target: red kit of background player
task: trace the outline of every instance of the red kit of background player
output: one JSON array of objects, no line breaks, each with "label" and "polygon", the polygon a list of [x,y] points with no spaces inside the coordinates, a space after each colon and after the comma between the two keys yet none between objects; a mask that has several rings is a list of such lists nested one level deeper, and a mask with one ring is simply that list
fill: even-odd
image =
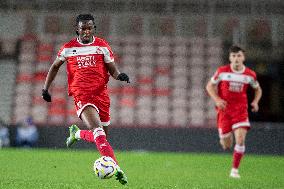
[{"label": "red kit of background player", "polygon": [[217,124],[219,133],[220,143],[224,150],[226,149],[230,149],[233,143],[233,134],[235,139],[235,144],[233,156],[233,165],[229,176],[235,178],[240,178],[239,172],[238,170],[240,163],[245,151],[245,140],[247,132],[250,128],[250,124],[248,116],[248,108],[247,91],[248,87],[252,87],[255,92],[255,96],[251,104],[253,112],[257,112],[259,108],[258,104],[262,94],[262,90],[257,80],[255,72],[244,66],[245,54],[244,50],[237,46],[232,46],[229,50],[229,56],[230,64],[219,67],[214,75],[208,83],[206,87],[207,92],[214,101],[216,105],[217,117]]}]

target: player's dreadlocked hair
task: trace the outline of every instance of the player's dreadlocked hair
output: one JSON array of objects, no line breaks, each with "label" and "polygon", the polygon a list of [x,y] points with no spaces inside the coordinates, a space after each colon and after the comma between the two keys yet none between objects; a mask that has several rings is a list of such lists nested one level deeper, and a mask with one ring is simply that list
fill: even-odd
[{"label": "player's dreadlocked hair", "polygon": [[[92,20],[94,24],[96,23],[94,21],[94,17],[90,14],[81,14],[77,16],[76,19],[76,27],[77,27],[79,22],[82,21]],[[96,25],[95,24],[94,26],[94,29],[96,29]],[[77,30],[76,33],[78,35],[79,35]]]},{"label": "player's dreadlocked hair", "polygon": [[231,46],[229,49],[229,53],[236,53],[240,51],[242,51],[244,54],[245,50],[238,46],[234,45],[235,46]]}]

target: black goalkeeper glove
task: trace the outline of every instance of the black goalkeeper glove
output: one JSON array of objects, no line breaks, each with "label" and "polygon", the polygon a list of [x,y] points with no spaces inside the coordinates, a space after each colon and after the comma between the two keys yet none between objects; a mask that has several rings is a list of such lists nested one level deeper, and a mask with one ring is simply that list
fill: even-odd
[{"label": "black goalkeeper glove", "polygon": [[49,90],[42,89],[42,97],[45,101],[50,102],[51,102],[51,96],[48,91]]},{"label": "black goalkeeper glove", "polygon": [[128,75],[124,73],[121,73],[117,76],[117,80],[123,81],[127,81],[125,82],[130,83],[130,81]]}]

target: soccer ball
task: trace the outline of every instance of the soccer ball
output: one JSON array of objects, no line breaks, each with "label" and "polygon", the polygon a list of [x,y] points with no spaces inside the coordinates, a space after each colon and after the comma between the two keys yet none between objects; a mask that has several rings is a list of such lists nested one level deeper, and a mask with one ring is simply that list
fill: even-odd
[{"label": "soccer ball", "polygon": [[94,171],[97,176],[101,179],[108,179],[112,177],[116,172],[117,168],[117,165],[115,161],[110,157],[106,156],[102,156],[95,161],[94,166]]}]

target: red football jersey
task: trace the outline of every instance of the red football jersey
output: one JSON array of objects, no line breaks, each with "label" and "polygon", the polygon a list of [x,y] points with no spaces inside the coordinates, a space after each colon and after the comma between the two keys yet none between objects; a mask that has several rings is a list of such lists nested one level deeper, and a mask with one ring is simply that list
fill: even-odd
[{"label": "red football jersey", "polygon": [[97,37],[94,37],[92,42],[87,44],[80,43],[78,38],[75,38],[68,42],[63,45],[60,49],[57,56],[61,60],[66,62],[67,73],[68,79],[68,95],[72,96],[76,96],[88,93],[95,93],[105,89],[109,79],[109,74],[105,64],[109,63],[114,61],[113,53],[109,45],[104,40]]},{"label": "red football jersey", "polygon": [[223,100],[227,101],[227,108],[226,108],[228,111],[241,108],[247,109],[247,90],[249,86],[254,87],[252,88],[257,88],[259,84],[258,84],[256,76],[256,73],[250,69],[246,67],[245,66],[243,70],[236,72],[238,71],[234,71],[231,67],[229,63],[228,65],[222,66],[218,68],[214,75],[211,79],[211,82],[218,85],[218,94]]}]

